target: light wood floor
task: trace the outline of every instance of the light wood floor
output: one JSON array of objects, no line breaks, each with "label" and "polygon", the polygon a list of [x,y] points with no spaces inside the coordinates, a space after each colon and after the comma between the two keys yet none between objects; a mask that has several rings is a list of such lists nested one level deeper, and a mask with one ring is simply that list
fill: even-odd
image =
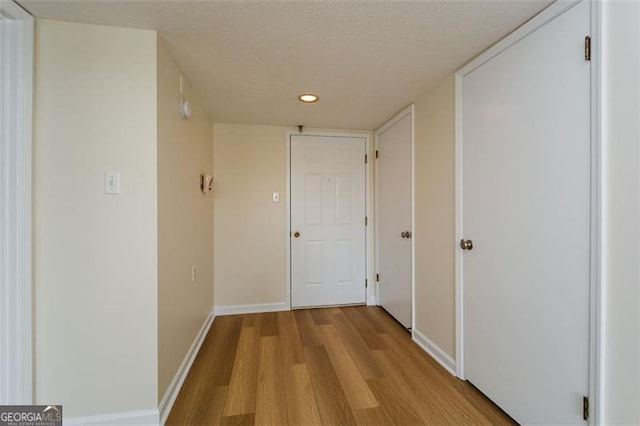
[{"label": "light wood floor", "polygon": [[325,425],[513,424],[512,420],[471,385],[454,378],[410,340],[410,335],[381,308],[361,306],[217,317],[196,359],[167,421],[168,425],[198,425],[202,424],[247,425]]}]

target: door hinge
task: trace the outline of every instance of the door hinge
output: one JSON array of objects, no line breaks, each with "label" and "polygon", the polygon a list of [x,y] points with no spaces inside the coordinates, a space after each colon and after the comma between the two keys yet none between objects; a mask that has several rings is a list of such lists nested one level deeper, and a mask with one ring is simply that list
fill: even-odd
[{"label": "door hinge", "polygon": [[379,157],[379,152],[377,149],[375,152],[375,158],[378,159]]},{"label": "door hinge", "polygon": [[589,398],[586,396],[584,396],[583,399],[583,418],[584,420],[588,420],[589,418]]},{"label": "door hinge", "polygon": [[368,226],[368,217],[365,217],[365,226]]},{"label": "door hinge", "polygon": [[369,280],[365,279],[365,288],[368,288],[368,281]]},{"label": "door hinge", "polygon": [[368,162],[368,156],[369,155],[365,154],[365,164],[369,163]]},{"label": "door hinge", "polygon": [[590,36],[586,36],[585,39],[584,52],[585,56],[585,60],[590,61],[591,59],[591,38]]},{"label": "door hinge", "polygon": [[379,273],[376,273],[376,282],[379,282],[380,280],[380,278]]}]

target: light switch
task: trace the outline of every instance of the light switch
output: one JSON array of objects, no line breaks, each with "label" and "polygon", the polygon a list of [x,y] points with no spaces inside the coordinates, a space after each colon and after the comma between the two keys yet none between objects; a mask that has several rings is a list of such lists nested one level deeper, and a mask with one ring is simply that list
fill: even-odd
[{"label": "light switch", "polygon": [[274,203],[279,202],[280,198],[279,196],[279,192],[273,192],[272,196],[272,200]]},{"label": "light switch", "polygon": [[120,172],[116,171],[108,171],[105,173],[104,184],[104,194],[120,194]]}]

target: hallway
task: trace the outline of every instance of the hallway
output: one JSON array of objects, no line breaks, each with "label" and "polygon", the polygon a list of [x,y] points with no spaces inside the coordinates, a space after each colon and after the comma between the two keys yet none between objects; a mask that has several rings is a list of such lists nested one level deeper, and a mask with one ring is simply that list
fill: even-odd
[{"label": "hallway", "polygon": [[184,384],[167,422],[168,425],[229,424],[338,424],[342,425],[397,424],[513,424],[512,420],[472,386],[453,377],[410,340],[409,334],[381,308],[358,306],[217,317]]}]

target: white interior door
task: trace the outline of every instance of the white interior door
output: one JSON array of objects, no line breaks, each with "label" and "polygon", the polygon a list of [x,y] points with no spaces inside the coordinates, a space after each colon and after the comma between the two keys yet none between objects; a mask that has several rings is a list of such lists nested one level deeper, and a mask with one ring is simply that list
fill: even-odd
[{"label": "white interior door", "polygon": [[412,179],[412,111],[406,111],[388,127],[384,127],[377,133],[377,143],[378,157],[376,163],[376,175],[378,191],[378,249],[380,289],[380,305],[406,328],[412,327]]},{"label": "white interior door", "polygon": [[463,236],[472,241],[473,248],[463,251],[464,314],[464,369],[465,377],[521,424],[577,424],[583,421],[583,397],[588,394],[590,239],[590,64],[584,57],[584,40],[590,31],[590,11],[588,1],[583,1],[465,76],[462,81],[463,215]]},{"label": "white interior door", "polygon": [[291,135],[291,281],[292,307],[303,307],[365,303],[365,266],[366,258],[365,235],[366,196],[365,187],[365,139],[361,137],[336,137],[301,135]]}]

